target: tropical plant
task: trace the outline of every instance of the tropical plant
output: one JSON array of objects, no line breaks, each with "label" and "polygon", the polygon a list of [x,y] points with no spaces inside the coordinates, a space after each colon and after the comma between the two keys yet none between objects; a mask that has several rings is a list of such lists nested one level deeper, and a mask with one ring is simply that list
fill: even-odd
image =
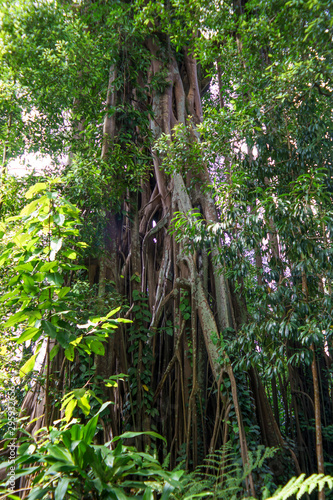
[{"label": "tropical plant", "polygon": [[[139,452],[132,446],[125,445],[124,440],[141,436],[145,433],[128,432],[114,438],[108,443],[101,445],[94,444],[94,437],[98,430],[98,417],[110,403],[103,404],[98,412],[84,426],[76,418],[67,423],[58,422],[58,426],[41,429],[38,435],[30,436],[24,428],[20,429],[19,445],[15,462],[2,463],[2,467],[15,466],[15,478],[26,477],[30,479],[24,491],[29,491],[28,500],[56,498],[55,500],[71,499],[118,500],[135,497],[145,500],[152,500],[157,492],[162,500],[166,500],[174,490],[180,490],[180,479],[184,471],[169,472],[163,469],[158,460],[148,453]],[[21,492],[3,489],[1,498],[20,498],[15,494]],[[153,438],[165,439],[153,432],[147,432]],[[5,488],[6,480],[1,484]]]},{"label": "tropical plant", "polygon": [[298,477],[293,477],[285,486],[280,488],[274,493],[272,497],[267,498],[267,500],[284,500],[291,497],[296,495],[296,499],[299,500],[302,496],[311,494],[317,487],[322,491],[325,491],[325,486],[327,486],[332,492],[333,488],[333,478],[330,476],[326,476],[322,474],[314,474],[307,478],[306,478],[304,473]]},{"label": "tropical plant", "polygon": [[[232,447],[230,442],[220,449],[211,454],[206,457],[202,465],[198,466],[195,471],[184,477],[182,481],[184,492],[180,498],[186,499],[211,497],[215,499],[235,500],[237,498],[242,498],[249,497],[249,487],[248,478],[249,474],[257,470],[261,474],[258,470],[262,469],[265,460],[273,457],[276,452],[274,449],[265,449],[261,447],[254,452],[249,452],[249,463],[242,469],[238,454]],[[266,485],[262,484],[261,488],[269,492]],[[264,479],[265,480],[269,479],[267,475]],[[259,490],[259,484],[257,486]]]}]

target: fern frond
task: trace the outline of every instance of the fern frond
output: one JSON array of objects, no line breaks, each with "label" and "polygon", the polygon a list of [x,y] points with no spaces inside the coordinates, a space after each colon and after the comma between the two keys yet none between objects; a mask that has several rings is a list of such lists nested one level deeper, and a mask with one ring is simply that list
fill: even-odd
[{"label": "fern frond", "polygon": [[203,464],[197,467],[185,486],[185,495],[182,500],[189,500],[193,498],[213,497],[216,499],[231,500],[235,500],[245,493],[245,480],[254,469],[262,466],[264,460],[273,456],[276,450],[262,447],[260,447],[254,452],[249,452],[249,463],[243,466],[239,454],[232,448],[232,444],[229,442],[219,450],[207,456]]},{"label": "fern frond", "polygon": [[326,476],[323,474],[314,474],[309,477],[305,480],[305,474],[301,474],[298,478],[294,477],[281,489],[278,489],[273,496],[266,500],[285,500],[292,496],[292,495],[296,495],[297,500],[298,500],[306,493],[310,494],[317,486],[320,492],[325,486],[328,486],[330,490],[333,490],[333,476]]},{"label": "fern frond", "polygon": [[168,453],[163,462],[162,466],[165,470],[166,469],[169,467],[170,461],[170,457],[171,455],[172,454]]}]

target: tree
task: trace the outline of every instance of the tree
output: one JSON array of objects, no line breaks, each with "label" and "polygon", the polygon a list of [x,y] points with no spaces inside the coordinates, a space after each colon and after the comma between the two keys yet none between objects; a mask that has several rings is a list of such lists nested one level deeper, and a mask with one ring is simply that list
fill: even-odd
[{"label": "tree", "polygon": [[[295,420],[297,440],[303,439],[295,394],[301,389],[283,383],[283,376],[290,376],[298,350],[297,337],[302,327],[307,348],[300,351],[307,359],[315,360],[314,322],[329,308],[330,250],[329,201],[323,206],[324,195],[330,196],[330,131],[327,122],[330,115],[329,56],[325,42],[316,42],[318,32],[325,41],[330,23],[327,3],[305,3],[300,12],[298,4],[232,2],[214,6],[204,0],[193,2],[89,2],[51,4],[41,1],[2,7],[2,56],[6,86],[2,119],[4,164],[16,153],[9,131],[18,123],[27,147],[50,153],[55,159],[67,152],[70,158],[64,170],[67,195],[82,208],[84,222],[80,236],[92,244],[85,256],[90,285],[97,288],[97,307],[102,315],[106,300],[119,301],[133,324],[121,326],[115,335],[109,337],[104,356],[95,358],[95,383],[119,372],[129,375],[128,386],[106,389],[104,396],[114,402],[100,440],[108,441],[128,428],[137,431],[155,429],[168,439],[171,466],[183,457],[188,467],[194,467],[210,452],[236,437],[244,465],[248,463],[248,442],[254,447],[260,439],[268,446],[286,446],[283,435],[293,438]],[[202,100],[209,82],[205,70],[217,79],[219,103],[214,103],[214,92],[205,95],[208,120],[203,124]],[[261,364],[272,356],[280,361],[265,382],[272,394],[273,410],[263,383]],[[320,381],[330,383],[321,368],[318,382],[301,390],[310,400]],[[312,277],[325,270],[322,288],[305,274],[306,265],[311,267]],[[290,327],[290,312],[304,307],[294,322],[293,336],[285,333]],[[211,174],[224,182],[219,190],[212,189]],[[60,350],[53,365],[54,376],[65,354]],[[330,394],[314,398],[315,407],[323,406]],[[284,407],[277,403],[276,377],[279,381]],[[290,309],[290,292],[294,287],[298,305]],[[255,496],[253,477],[249,475],[246,490]],[[243,364],[234,353],[235,342],[242,347]],[[309,368],[303,365],[295,378],[302,381]],[[327,321],[315,327],[322,333],[331,327]],[[327,336],[317,346],[321,357]],[[322,250],[324,256],[314,262],[313,254]],[[36,401],[31,398],[26,410],[29,414]],[[290,423],[279,425],[280,412]],[[289,447],[295,467],[299,467],[294,451]],[[312,473],[313,462],[300,468]],[[291,465],[276,468],[277,476]],[[317,311],[308,312],[312,299]],[[293,276],[286,287],[286,271]],[[307,249],[313,238],[318,246]],[[302,411],[310,418],[304,400]],[[304,245],[301,259],[297,244]],[[316,430],[321,426],[317,411]],[[305,447],[312,449],[312,436]],[[300,224],[309,215],[309,225]],[[262,333],[270,330],[268,342]],[[284,250],[291,244],[295,253]],[[291,415],[291,396],[295,415]]]}]

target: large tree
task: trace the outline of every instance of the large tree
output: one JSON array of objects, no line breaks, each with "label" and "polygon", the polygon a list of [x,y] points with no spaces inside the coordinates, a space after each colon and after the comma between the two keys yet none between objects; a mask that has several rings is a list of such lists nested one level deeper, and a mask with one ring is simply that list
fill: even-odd
[{"label": "large tree", "polygon": [[[331,323],[321,319],[330,299],[330,233],[328,205],[321,202],[330,191],[330,107],[328,31],[328,7],[325,3],[305,4],[301,13],[295,4],[240,2],[213,5],[209,2],[113,2],[93,1],[49,3],[40,1],[4,7],[2,21],[3,94],[1,124],[3,151],[3,176],[6,163],[25,148],[50,154],[59,167],[61,155],[69,155],[63,170],[67,182],[65,192],[82,209],[84,224],[80,233],[91,245],[85,261],[89,283],[96,292],[96,308],[103,312],[111,301],[124,305],[124,312],[134,323],[122,326],[108,341],[104,356],[96,356],[94,379],[106,398],[114,401],[104,427],[104,441],[126,429],[147,430],[155,428],[167,438],[172,466],[181,456],[191,468],[231,437],[238,442],[243,464],[248,462],[248,444],[287,447],[292,466],[310,473],[317,468],[312,458],[304,459],[283,438],[296,439],[300,450],[304,446],[310,456],[316,439],[318,471],[323,473],[320,408],[324,409],[326,427],[332,422],[325,405],[330,404],[330,375],[322,364],[327,357],[324,346]],[[63,376],[64,354],[60,351],[51,368],[58,397],[69,387]],[[103,381],[118,373],[129,374],[127,385],[105,389]],[[299,351],[313,363],[299,368],[290,361]],[[32,415],[39,393],[28,394],[24,407]],[[270,367],[271,359],[280,360],[263,383],[262,359]],[[270,464],[278,477],[288,465],[276,462]],[[208,119],[203,125],[202,100],[204,96]],[[310,333],[320,318],[318,340]],[[213,178],[224,185],[218,190],[212,189]],[[297,343],[300,331],[304,332],[304,348]],[[247,488],[254,497],[255,491],[251,476]],[[278,403],[277,377],[284,407]],[[322,251],[322,264],[312,257]],[[307,198],[306,215],[299,207]],[[315,417],[314,433],[308,420]],[[75,373],[83,360],[76,359]],[[306,246],[316,238],[317,247]],[[306,421],[307,435],[300,431]],[[13,140],[20,131],[21,142]],[[313,300],[317,307],[309,312]],[[332,445],[327,437],[326,450]],[[44,413],[43,401],[38,411]]]}]

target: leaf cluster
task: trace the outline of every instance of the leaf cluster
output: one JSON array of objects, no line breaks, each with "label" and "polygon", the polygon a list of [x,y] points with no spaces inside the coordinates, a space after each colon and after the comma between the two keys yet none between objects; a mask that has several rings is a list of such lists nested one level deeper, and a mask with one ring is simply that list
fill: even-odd
[{"label": "leaf cluster", "polygon": [[[16,472],[16,477],[32,476],[32,484],[28,499],[33,500],[47,498],[51,495],[57,500],[68,499],[123,500],[134,496],[146,500],[153,500],[155,492],[161,495],[161,499],[166,500],[174,490],[180,488],[179,480],[183,471],[171,472],[165,471],[154,457],[148,453],[138,452],[134,447],[125,445],[123,440],[135,437],[144,433],[128,432],[115,438],[109,443],[102,445],[97,445],[93,442],[97,429],[99,415],[103,412],[110,403],[106,401],[94,417],[84,425],[74,420],[58,428],[54,426],[50,428],[48,433],[33,437],[23,430],[23,435],[20,439],[20,444],[15,462]],[[154,432],[145,433],[155,438],[164,439]],[[14,465],[10,462],[2,464],[4,467]],[[8,495],[14,498],[19,498],[14,495]]]}]

